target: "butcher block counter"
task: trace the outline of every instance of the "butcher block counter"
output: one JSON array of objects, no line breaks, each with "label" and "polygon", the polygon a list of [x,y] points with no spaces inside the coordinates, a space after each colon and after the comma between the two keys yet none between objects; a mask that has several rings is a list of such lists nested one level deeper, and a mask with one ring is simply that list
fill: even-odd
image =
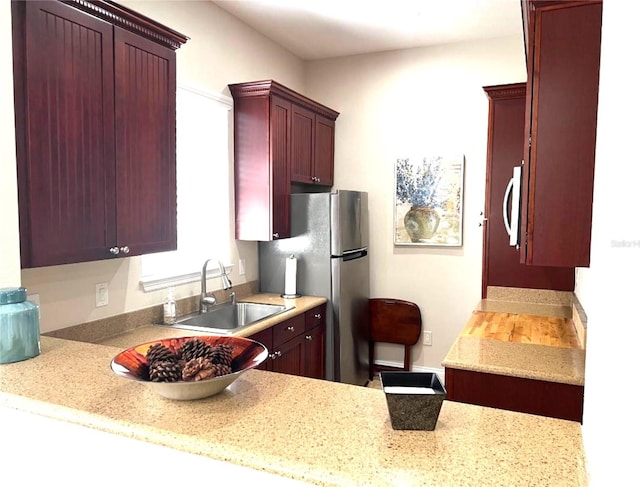
[{"label": "butcher block counter", "polygon": [[[10,408],[130,438],[211,459],[315,485],[340,486],[551,486],[586,486],[587,479],[580,424],[574,422],[447,401],[443,405],[435,431],[396,431],[391,428],[384,394],[381,390],[256,370],[247,371],[221,394],[202,400],[181,402],[164,399],[143,384],[115,376],[108,365],[121,348],[42,336],[42,354],[30,360],[0,366],[0,408]],[[179,463],[168,465],[146,465],[146,469],[179,468]],[[69,458],[68,468],[74,468],[74,458]],[[110,469],[118,466],[116,461],[107,463]],[[233,478],[242,486],[243,479]]]},{"label": "butcher block counter", "polygon": [[454,400],[581,421],[584,386],[585,352],[579,340],[572,320],[566,317],[567,313],[555,313],[546,315],[529,313],[542,312],[545,308],[512,303],[501,303],[497,306],[491,306],[482,301],[459,334],[442,363],[445,368],[445,380],[449,398]]}]

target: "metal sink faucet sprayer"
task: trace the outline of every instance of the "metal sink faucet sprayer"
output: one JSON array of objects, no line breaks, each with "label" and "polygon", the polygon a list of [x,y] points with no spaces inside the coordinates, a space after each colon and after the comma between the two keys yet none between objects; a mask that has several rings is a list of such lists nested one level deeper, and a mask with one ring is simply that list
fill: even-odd
[{"label": "metal sink faucet sprayer", "polygon": [[[201,288],[200,311],[202,313],[206,313],[209,307],[216,304],[216,299],[212,296],[207,296],[206,283],[206,278],[207,264],[211,259],[207,259],[203,265],[201,276]],[[218,261],[223,288],[225,290],[231,289],[232,284],[221,261]],[[232,293],[232,301],[235,302],[235,293]]]}]

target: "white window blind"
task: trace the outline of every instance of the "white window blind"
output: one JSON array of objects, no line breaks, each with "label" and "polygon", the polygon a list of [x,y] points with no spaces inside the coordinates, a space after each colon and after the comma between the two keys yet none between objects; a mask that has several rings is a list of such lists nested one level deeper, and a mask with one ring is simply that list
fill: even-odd
[{"label": "white window blind", "polygon": [[[229,180],[229,113],[232,106],[231,99],[223,95],[208,93],[182,86],[177,88],[176,101],[177,211],[177,231],[178,249],[174,251],[143,255],[141,282],[145,291],[150,291],[180,284],[198,281],[203,262],[209,258],[222,261],[227,267],[230,261]],[[217,265],[209,265],[216,276]]]}]

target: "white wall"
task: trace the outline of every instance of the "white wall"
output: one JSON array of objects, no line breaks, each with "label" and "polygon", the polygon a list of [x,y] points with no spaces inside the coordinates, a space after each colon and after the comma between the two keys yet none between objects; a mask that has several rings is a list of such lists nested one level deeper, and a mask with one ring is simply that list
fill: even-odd
[{"label": "white wall", "polygon": [[[274,78],[296,90],[303,91],[304,65],[299,59],[243,24],[209,1],[185,1],[133,2],[119,2],[188,36],[190,40],[177,51],[177,82],[207,91],[229,94],[227,85],[231,83]],[[26,270],[22,271],[22,282],[29,292],[39,294],[41,307],[41,330],[45,332],[154,305],[160,303],[166,293],[162,291],[143,293],[139,286],[140,257]],[[231,278],[235,285],[258,279],[257,246],[254,242],[235,242],[233,224],[230,228],[232,256],[232,263],[236,265]],[[15,152],[9,149],[9,158],[3,155],[1,184],[14,191],[16,177],[9,172],[15,165]],[[109,306],[95,309],[95,284],[109,282]],[[0,47],[0,61],[8,57],[5,65],[10,65],[10,29],[1,28],[3,41]],[[199,283],[177,287],[175,294],[178,299],[199,293]],[[2,106],[12,107],[12,102],[5,105],[4,98],[13,95],[10,87],[5,88],[5,82],[11,83],[11,71],[7,69],[2,76]],[[11,191],[1,193],[3,212],[16,206],[11,199]],[[2,130],[2,152],[11,146],[3,140],[12,141],[13,135]],[[237,263],[240,258],[246,259],[246,275],[238,276]],[[216,209],[209,207],[207,222],[216,225]],[[19,269],[18,257],[10,257],[7,263],[7,267]],[[219,278],[209,282],[208,290],[220,289]],[[230,211],[233,215],[233,182],[230,178]],[[12,230],[9,224],[10,238],[17,241],[17,228]],[[10,223],[18,215],[15,211],[8,211]],[[3,216],[3,248],[12,242],[4,243],[5,224]],[[3,10],[8,10],[8,1],[1,0]],[[3,14],[1,27],[10,19]],[[228,162],[233,176],[233,157]],[[11,117],[3,109],[0,117]],[[13,127],[13,119],[6,125]],[[208,207],[205,199],[202,207]],[[8,177],[3,177],[6,169]]]},{"label": "white wall", "polygon": [[[638,174],[637,139],[638,127],[637,116],[640,111],[640,100],[634,88],[636,65],[620,54],[624,52],[636,52],[640,47],[640,40],[629,33],[635,32],[640,9],[638,3],[605,1],[603,7],[602,41],[591,255],[590,267],[578,271],[577,291],[588,318],[584,416],[583,430],[588,466],[593,486],[630,485],[637,476],[637,448],[628,448],[629,440],[634,441],[640,433],[637,402],[638,366],[638,345],[640,341],[638,310],[640,262],[640,196],[637,177],[631,176]],[[628,242],[629,246],[615,246],[620,241]]]},{"label": "white wall", "polygon": [[18,215],[16,177],[15,137],[14,126],[11,26],[10,0],[0,0],[0,66],[4,67],[3,73],[0,78],[0,128],[0,188],[0,288],[19,286],[21,282],[20,271],[18,225]]},{"label": "white wall", "polygon": [[[482,231],[478,224],[484,206],[488,105],[482,86],[524,81],[526,77],[522,36],[330,59],[309,63],[306,75],[307,94],[341,112],[336,125],[335,188],[369,191],[370,230],[371,296],[399,298],[415,302],[420,306],[424,329],[433,331],[433,347],[423,347],[420,341],[413,352],[416,365],[439,368],[442,360],[481,297]],[[465,154],[463,246],[459,248],[407,248],[393,246],[394,164],[396,159],[406,154],[429,154],[460,152]],[[402,346],[381,346],[377,359],[402,361]]]}]

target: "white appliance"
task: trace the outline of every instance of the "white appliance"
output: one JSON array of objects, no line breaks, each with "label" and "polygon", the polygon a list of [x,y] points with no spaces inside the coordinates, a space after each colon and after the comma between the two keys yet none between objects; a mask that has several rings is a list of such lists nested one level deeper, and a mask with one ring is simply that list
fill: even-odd
[{"label": "white appliance", "polygon": [[509,181],[506,188],[503,201],[503,218],[506,231],[509,237],[509,246],[519,246],[519,226],[520,210],[521,188],[521,184],[522,166],[517,166],[513,168],[513,176]]}]

